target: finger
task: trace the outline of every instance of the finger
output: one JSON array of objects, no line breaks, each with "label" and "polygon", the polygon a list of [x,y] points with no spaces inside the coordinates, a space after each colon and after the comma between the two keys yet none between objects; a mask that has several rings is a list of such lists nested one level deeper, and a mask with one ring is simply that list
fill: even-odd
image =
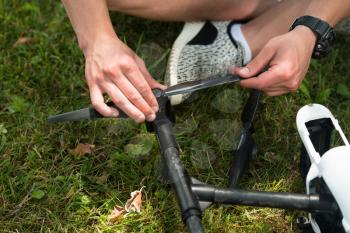
[{"label": "finger", "polygon": [[161,84],[154,79],[150,76],[145,76],[145,78],[147,82],[151,87],[152,89],[157,88],[163,90],[164,90],[168,87],[166,86],[162,84]]},{"label": "finger", "polygon": [[266,91],[266,94],[269,96],[278,96],[288,93],[288,91],[287,90],[281,91],[283,90],[279,90],[275,91]]},{"label": "finger", "polygon": [[161,84],[154,79],[153,79],[152,75],[151,75],[146,67],[144,62],[139,57],[137,60],[136,58],[137,65],[138,65],[141,72],[152,89],[154,88],[158,88],[163,90],[167,88],[166,86]]},{"label": "finger", "polygon": [[263,89],[265,90],[263,91],[267,93],[272,92],[282,92],[286,93],[290,91],[286,88],[281,86],[282,87],[277,87]]},{"label": "finger", "polygon": [[289,91],[286,87],[282,86],[280,86],[276,87],[268,88],[264,89],[264,92],[269,95],[269,93],[275,92],[279,92],[288,93]]},{"label": "finger", "polygon": [[284,91],[288,92],[289,91],[287,87],[285,86],[283,82],[280,83],[270,87],[267,87],[263,90],[268,91]]},{"label": "finger", "polygon": [[123,74],[119,73],[120,74],[117,74],[113,77],[109,77],[123,94],[125,95],[130,102],[140,110],[141,110],[146,117],[148,121],[153,121],[155,118],[155,113],[145,100],[132,84],[130,82]]},{"label": "finger", "polygon": [[280,86],[278,85],[284,80],[281,80],[279,73],[275,70],[271,68],[270,69],[260,74],[259,76],[240,81],[240,85],[243,87],[257,89],[261,90],[265,90],[268,88]]},{"label": "finger", "polygon": [[108,81],[103,84],[104,91],[111,97],[111,98],[115,105],[119,107],[126,114],[137,122],[140,123],[144,121],[145,119],[145,115],[130,102],[124,94],[120,91],[118,87],[117,88],[113,82]]},{"label": "finger", "polygon": [[258,54],[253,60],[244,67],[237,67],[230,71],[244,78],[247,78],[252,77],[256,75],[267,66],[274,55],[274,49],[269,46],[265,46]]},{"label": "finger", "polygon": [[150,105],[154,112],[157,112],[159,108],[158,105],[157,101],[152,91],[150,86],[140,71],[138,67],[135,63],[131,62],[126,66],[122,67],[122,71],[125,77],[129,79],[129,80],[132,84],[138,91],[143,97],[149,105]]},{"label": "finger", "polygon": [[104,102],[104,100],[102,92],[98,86],[96,85],[94,85],[89,87],[90,91],[90,96],[93,107],[101,114],[104,116],[108,116],[117,117],[119,114],[118,110],[112,107],[107,106]]}]

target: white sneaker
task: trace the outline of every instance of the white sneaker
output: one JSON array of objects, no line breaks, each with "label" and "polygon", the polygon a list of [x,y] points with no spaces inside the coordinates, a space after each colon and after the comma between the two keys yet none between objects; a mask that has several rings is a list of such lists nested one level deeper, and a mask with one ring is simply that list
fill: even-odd
[{"label": "white sneaker", "polygon": [[[229,21],[223,21],[219,22],[197,22],[185,23],[184,28],[174,43],[169,57],[165,80],[165,85],[172,86],[183,82],[222,76],[227,74],[230,67],[239,66],[243,66],[244,52],[245,52],[240,43],[234,40],[231,35],[230,30],[232,23]],[[180,104],[189,95],[176,95],[170,97],[171,104],[174,105]]]}]

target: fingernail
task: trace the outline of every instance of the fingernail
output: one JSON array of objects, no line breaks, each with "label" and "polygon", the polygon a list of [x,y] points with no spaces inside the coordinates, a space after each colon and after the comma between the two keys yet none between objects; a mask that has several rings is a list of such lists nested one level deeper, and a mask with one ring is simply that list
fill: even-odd
[{"label": "fingernail", "polygon": [[156,117],[156,115],[155,114],[151,114],[147,116],[147,121],[153,121]]},{"label": "fingernail", "polygon": [[229,73],[234,74],[235,72],[235,67],[230,67],[229,69]]},{"label": "fingernail", "polygon": [[114,117],[118,117],[119,113],[117,112],[112,112],[112,116]]},{"label": "fingernail", "polygon": [[243,74],[249,74],[250,71],[249,71],[248,67],[243,67],[245,68],[240,69],[240,72]]},{"label": "fingernail", "polygon": [[154,112],[158,112],[159,108],[158,106],[153,106],[152,109]]},{"label": "fingernail", "polygon": [[145,119],[144,115],[139,115],[136,119],[137,122],[140,123],[144,121]]}]

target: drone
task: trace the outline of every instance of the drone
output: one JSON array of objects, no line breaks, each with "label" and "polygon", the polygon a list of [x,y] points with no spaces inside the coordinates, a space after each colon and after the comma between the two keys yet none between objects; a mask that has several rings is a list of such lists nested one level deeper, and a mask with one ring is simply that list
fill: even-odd
[{"label": "drone", "polygon": [[[349,168],[350,162],[350,145],[339,125],[338,121],[326,107],[318,104],[310,104],[301,108],[297,114],[296,119],[297,128],[303,144],[300,155],[300,172],[306,183],[306,194],[294,193],[244,190],[238,186],[240,180],[257,150],[257,146],[253,137],[253,122],[258,110],[260,100],[262,93],[258,90],[251,90],[250,94],[241,113],[241,119],[242,125],[240,133],[240,138],[229,172],[229,184],[227,188],[221,188],[206,184],[188,175],[180,158],[178,146],[173,130],[175,123],[175,115],[170,104],[169,96],[180,94],[189,94],[200,90],[231,83],[239,82],[241,78],[236,75],[229,74],[218,77],[182,83],[169,87],[165,90],[153,89],[153,93],[157,99],[159,105],[159,109],[153,122],[147,122],[147,131],[155,133],[159,144],[162,165],[165,171],[164,178],[169,180],[174,191],[181,211],[182,219],[189,233],[200,233],[204,231],[201,221],[201,217],[206,208],[215,203],[230,205],[238,205],[287,209],[300,210],[308,213],[307,217],[297,217],[296,222],[300,230],[305,233],[350,233],[350,172]],[[49,117],[48,122],[53,123],[71,121],[90,120],[104,117],[92,107],[86,108]],[[330,148],[332,134],[334,130],[339,133],[344,145]],[[116,108],[120,113],[118,118],[127,118],[127,115],[111,102],[107,102],[109,106]]]}]

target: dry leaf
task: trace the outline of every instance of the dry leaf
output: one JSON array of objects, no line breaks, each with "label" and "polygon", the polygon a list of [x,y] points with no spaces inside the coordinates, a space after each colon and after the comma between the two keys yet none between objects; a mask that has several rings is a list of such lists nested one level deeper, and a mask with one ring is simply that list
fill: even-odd
[{"label": "dry leaf", "polygon": [[129,213],[135,212],[140,213],[141,209],[142,201],[142,191],[144,188],[143,186],[139,191],[135,191],[131,193],[131,198],[127,200],[126,204],[125,205],[125,210]]},{"label": "dry leaf", "polygon": [[102,176],[96,177],[96,179],[98,182],[103,184],[107,182],[108,178],[108,175],[104,174]]},{"label": "dry leaf", "polygon": [[142,199],[142,192],[145,187],[143,186],[140,190],[132,192],[131,194],[131,198],[127,200],[127,201],[124,208],[120,206],[116,205],[113,210],[111,214],[108,216],[108,220],[110,223],[114,223],[116,220],[122,216],[126,217],[129,213],[131,213],[135,212],[140,213],[141,209]]},{"label": "dry leaf", "polygon": [[113,210],[111,214],[108,216],[108,220],[110,223],[114,223],[119,217],[123,216],[126,212],[123,207],[116,205]]},{"label": "dry leaf", "polygon": [[83,155],[90,154],[92,153],[92,149],[95,148],[95,145],[90,144],[86,143],[79,143],[76,147],[75,149],[70,149],[69,152],[70,153],[77,156],[81,156]]},{"label": "dry leaf", "polygon": [[33,41],[33,39],[29,37],[20,37],[13,45],[13,47],[15,47],[19,45],[26,44],[26,43],[31,44]]}]

